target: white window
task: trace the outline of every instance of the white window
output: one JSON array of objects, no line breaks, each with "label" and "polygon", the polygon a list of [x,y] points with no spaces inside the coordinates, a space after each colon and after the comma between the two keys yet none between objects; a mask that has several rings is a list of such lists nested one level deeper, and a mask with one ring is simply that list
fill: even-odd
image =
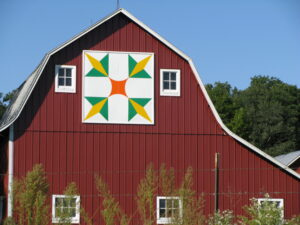
[{"label": "white window", "polygon": [[76,66],[64,65],[56,65],[55,68],[55,92],[59,92],[74,93],[76,92]]},{"label": "white window", "polygon": [[165,96],[180,96],[180,70],[168,69],[161,69],[160,72],[160,95]]},{"label": "white window", "polygon": [[267,198],[258,198],[260,199],[256,199],[258,200],[258,204],[261,205],[266,203],[270,203],[275,204],[276,207],[281,209],[282,210],[281,214],[282,212],[282,218],[284,218],[284,201],[283,199]]},{"label": "white window", "polygon": [[181,218],[182,216],[182,202],[180,198],[178,197],[167,197],[159,196],[161,197],[157,197],[157,224],[171,224],[172,222],[172,218]]},{"label": "white window", "polygon": [[57,195],[53,195],[52,198],[52,223],[61,223],[63,218],[65,219],[69,217],[71,223],[78,223],[79,225],[80,219],[80,196],[75,196]]}]

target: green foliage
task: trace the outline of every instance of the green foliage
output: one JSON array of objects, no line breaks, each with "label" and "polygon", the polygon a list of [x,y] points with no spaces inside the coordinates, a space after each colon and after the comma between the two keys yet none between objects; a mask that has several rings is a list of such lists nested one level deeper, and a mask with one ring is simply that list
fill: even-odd
[{"label": "green foliage", "polygon": [[0,121],[7,107],[10,103],[14,96],[17,90],[16,88],[15,90],[14,90],[10,92],[5,95],[2,95],[4,94],[0,92]]},{"label": "green foliage", "polygon": [[174,168],[170,168],[169,170],[166,169],[164,164],[163,163],[160,169],[159,179],[159,183],[161,187],[161,191],[163,196],[174,196],[175,192],[175,179]]},{"label": "green foliage", "polygon": [[6,106],[3,101],[3,93],[0,93],[0,121],[6,109]]},{"label": "green foliage", "polygon": [[48,188],[49,187],[44,170],[42,165],[38,164],[33,167],[32,171],[28,172],[26,176],[20,179],[16,179],[15,178],[13,188],[14,209],[15,219],[18,225],[44,225],[48,224],[49,218],[48,214],[49,207],[46,201],[47,200]]},{"label": "green foliage", "polygon": [[145,178],[142,179],[138,187],[137,194],[137,199],[136,197],[138,211],[142,222],[145,225],[150,225],[154,224],[156,220],[155,212],[155,203],[154,199],[157,192],[157,183],[158,177],[156,173],[153,168],[153,164],[150,164],[147,169],[146,172]]},{"label": "green foliage", "polygon": [[233,89],[228,83],[220,83],[218,82],[213,85],[209,84],[206,87],[209,94],[213,102],[223,121],[231,130],[261,149],[273,156],[290,152],[300,148],[300,90],[295,86],[286,84],[276,78],[265,76],[256,76],[252,78],[250,86],[244,90]]},{"label": "green foliage", "polygon": [[[246,216],[240,216],[240,224],[245,225],[278,225],[283,223],[282,212],[282,208],[278,207],[277,206],[275,202],[269,201],[264,201],[259,204],[257,200],[258,199],[253,198],[252,200],[251,198],[251,203],[249,206],[245,206],[244,209],[248,217]],[[266,199],[270,196],[266,195]]]},{"label": "green foliage", "polygon": [[218,111],[220,116],[225,124],[229,124],[231,120],[234,116],[234,111],[236,110],[236,106],[234,105],[233,98],[233,91],[231,85],[226,82],[225,83],[217,82],[213,85],[210,84],[206,85],[206,87],[207,91],[211,98],[215,106]]},{"label": "green foliage", "polygon": [[234,216],[232,211],[230,210],[225,210],[223,211],[219,211],[215,213],[212,215],[210,215],[207,221],[207,224],[210,225],[230,225],[234,223]]},{"label": "green foliage", "polygon": [[292,218],[284,223],[286,225],[299,225],[300,223],[300,215],[296,216]]},{"label": "green foliage", "polygon": [[17,225],[17,224],[13,218],[11,217],[7,217],[4,222],[3,225]]},{"label": "green foliage", "polygon": [[174,225],[178,225],[182,224],[187,225],[196,225],[194,224],[200,225],[205,224],[205,218],[203,214],[203,210],[204,202],[201,195],[201,198],[197,198],[196,192],[193,188],[193,171],[191,167],[189,167],[186,172],[183,179],[181,184],[178,190],[176,191],[177,195],[182,202],[182,215],[175,215],[172,219],[172,224]]},{"label": "green foliage", "polygon": [[96,176],[96,184],[99,195],[103,198],[102,203],[103,208],[101,212],[102,215],[106,225],[113,225],[115,224],[128,225],[130,221],[130,218],[126,216],[124,212],[121,210],[118,202],[112,195],[107,185],[104,181],[100,176]]}]

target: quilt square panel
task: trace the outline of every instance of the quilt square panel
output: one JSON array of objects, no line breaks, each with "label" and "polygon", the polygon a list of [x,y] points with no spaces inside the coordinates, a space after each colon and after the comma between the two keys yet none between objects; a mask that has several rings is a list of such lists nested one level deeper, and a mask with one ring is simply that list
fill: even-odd
[{"label": "quilt square panel", "polygon": [[101,123],[124,124],[154,124],[154,53],[109,52],[84,50],[83,57],[82,109],[82,121],[85,123]]}]

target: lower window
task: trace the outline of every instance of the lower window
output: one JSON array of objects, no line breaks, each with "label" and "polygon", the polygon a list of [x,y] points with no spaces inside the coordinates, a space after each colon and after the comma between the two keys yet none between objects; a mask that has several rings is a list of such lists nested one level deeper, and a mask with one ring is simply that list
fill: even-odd
[{"label": "lower window", "polygon": [[169,197],[159,196],[161,197],[157,197],[157,224],[171,224],[173,219],[181,219],[182,215],[182,202],[180,198],[178,197]]},{"label": "lower window", "polygon": [[282,218],[284,218],[284,201],[283,199],[267,198],[258,198],[257,200],[259,205],[261,205],[274,204],[276,207],[281,209]]},{"label": "lower window", "polygon": [[57,195],[53,195],[52,198],[52,223],[61,223],[65,222],[78,223],[80,222],[80,196],[75,196]]}]

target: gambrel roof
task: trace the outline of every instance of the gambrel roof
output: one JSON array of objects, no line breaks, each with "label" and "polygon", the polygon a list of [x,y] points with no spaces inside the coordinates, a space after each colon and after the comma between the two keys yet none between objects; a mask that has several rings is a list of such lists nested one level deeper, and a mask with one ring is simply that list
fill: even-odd
[{"label": "gambrel roof", "polygon": [[164,44],[183,58],[188,62],[203,93],[216,119],[222,128],[225,134],[227,134],[259,155],[283,169],[296,178],[300,179],[300,175],[283,164],[259,149],[245,140],[238,136],[228,129],[222,121],[215,108],[206,90],[204,85],[200,79],[199,74],[196,69],[190,57],[188,56],[143,23],[136,18],[134,16],[124,9],[119,9],[114,12],[101,20],[84,31],[74,37],[60,46],[47,53],[41,62],[32,74],[28,78],[20,87],[16,95],[11,104],[5,113],[0,123],[0,132],[6,129],[14,123],[21,113],[26,103],[42,73],[47,63],[51,56],[63,48],[72,43],[87,33],[99,26],[113,17],[121,13],[159,40]]}]

